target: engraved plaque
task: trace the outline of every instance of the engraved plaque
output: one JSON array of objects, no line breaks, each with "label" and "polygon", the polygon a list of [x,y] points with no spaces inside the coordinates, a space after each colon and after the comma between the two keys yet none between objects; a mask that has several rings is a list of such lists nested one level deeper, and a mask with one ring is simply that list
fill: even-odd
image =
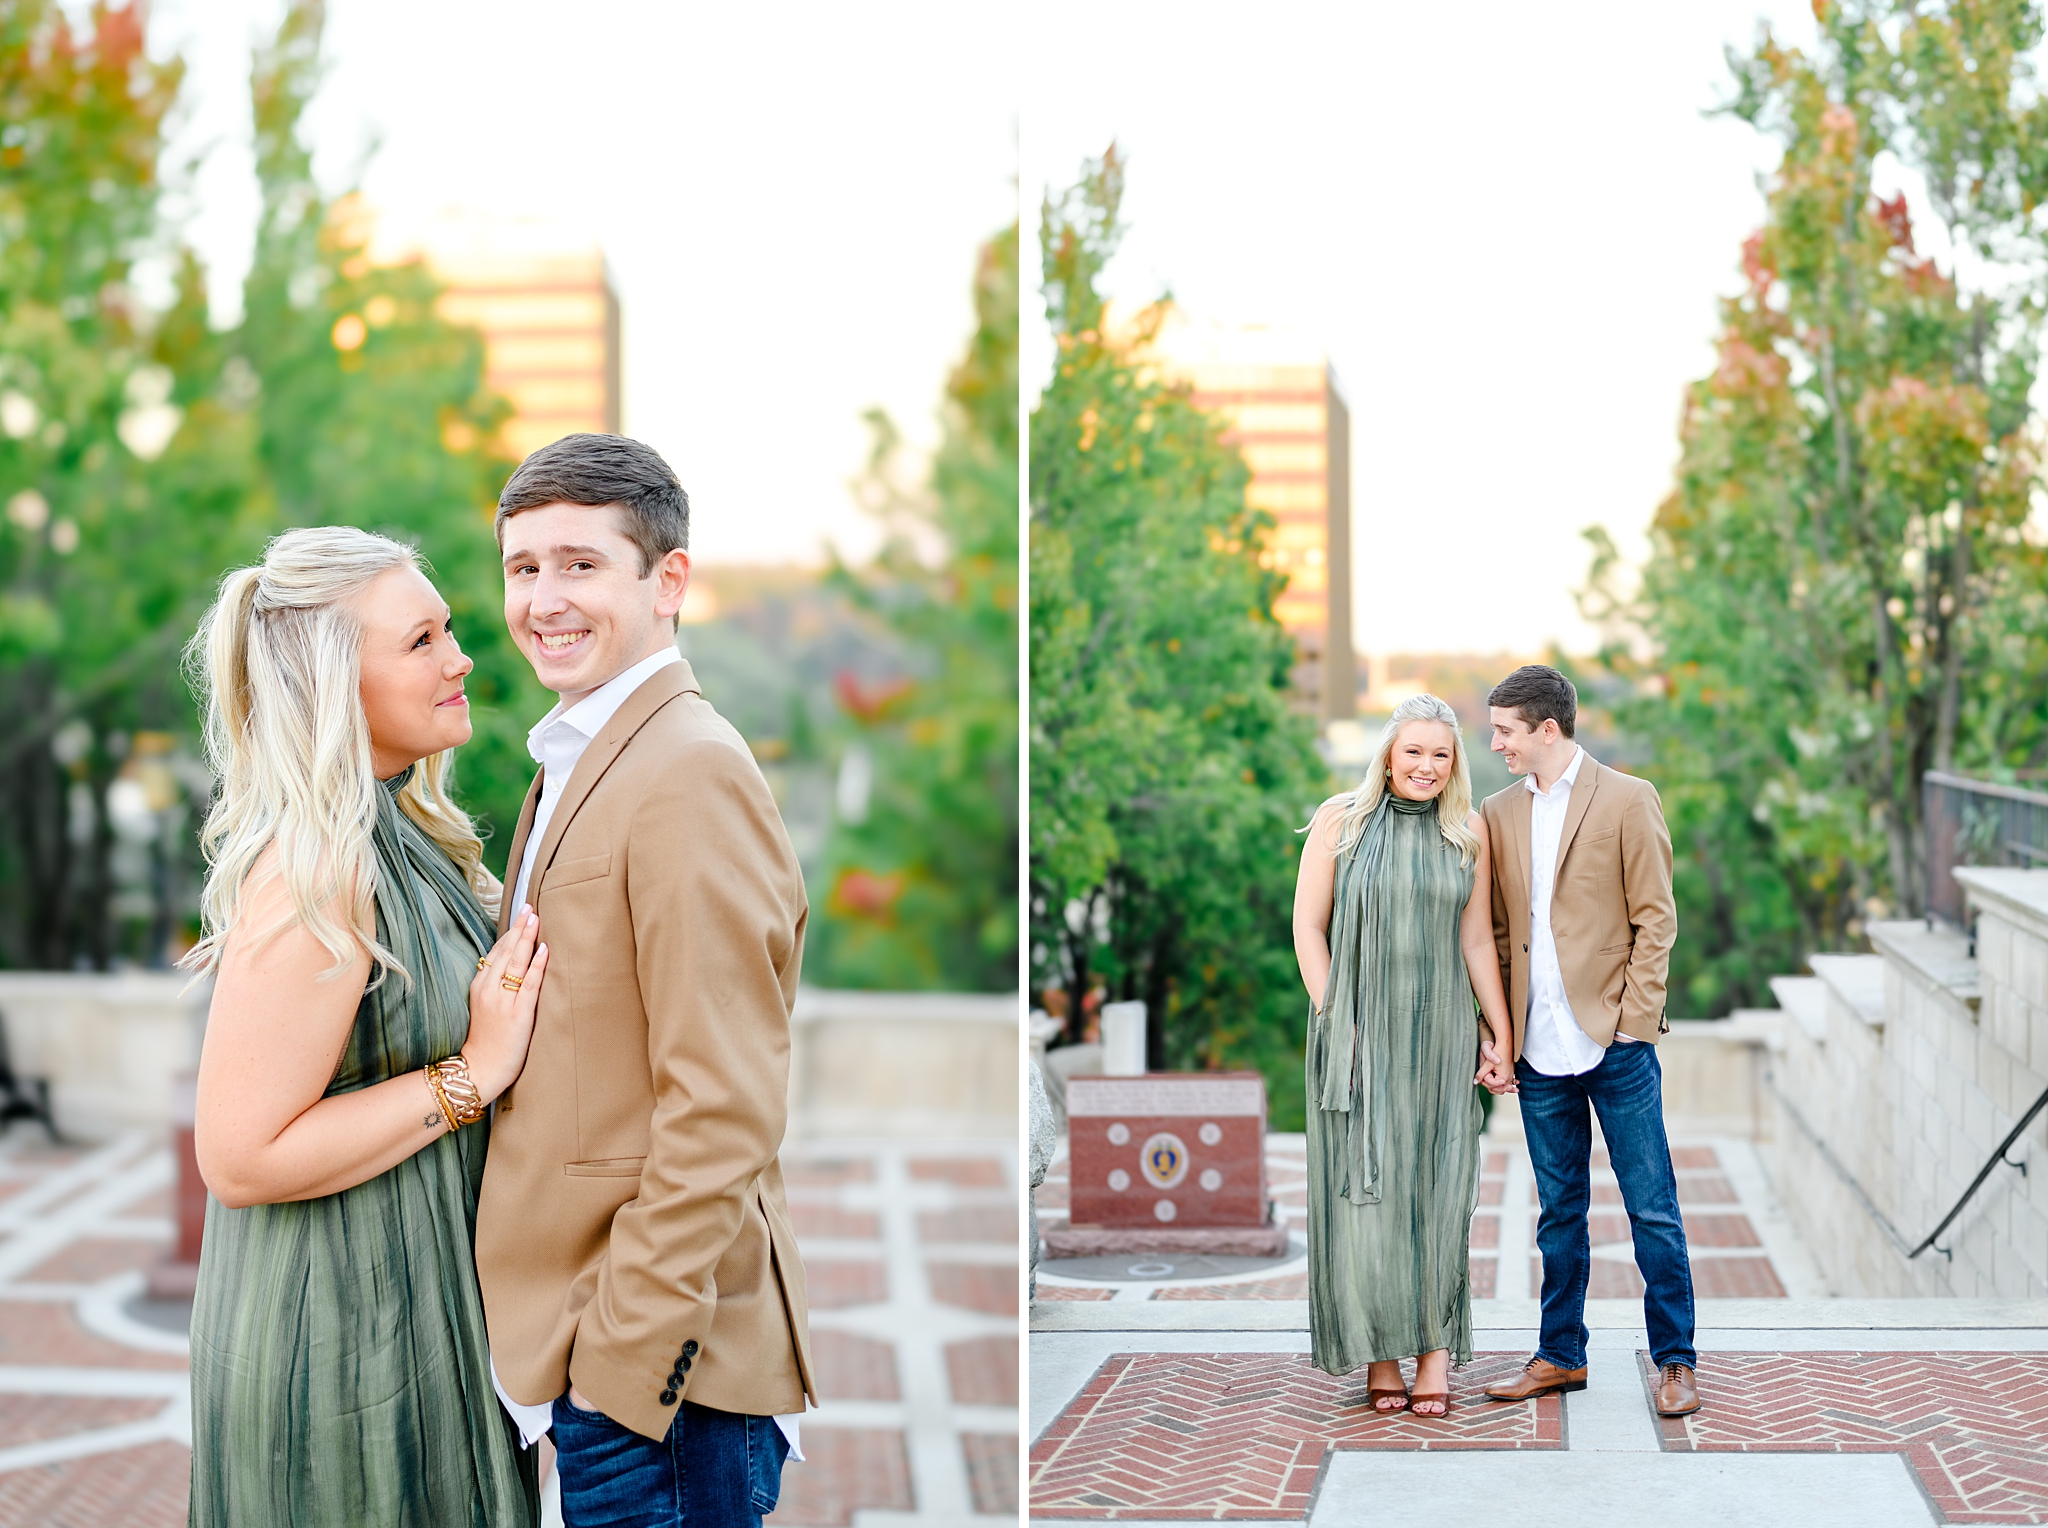
[{"label": "engraved plaque", "polygon": [[1247,1227],[1265,1225],[1268,1207],[1263,1172],[1263,1142],[1266,1120],[1264,1080],[1258,1073],[1161,1074],[1132,1077],[1077,1076],[1069,1079],[1067,1097],[1071,1167],[1071,1224],[1077,1226]]}]

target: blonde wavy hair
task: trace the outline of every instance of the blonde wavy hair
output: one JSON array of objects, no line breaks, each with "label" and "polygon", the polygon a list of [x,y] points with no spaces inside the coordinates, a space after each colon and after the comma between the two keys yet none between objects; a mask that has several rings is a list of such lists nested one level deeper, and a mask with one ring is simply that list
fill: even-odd
[{"label": "blonde wavy hair", "polygon": [[[379,791],[360,691],[362,632],[352,602],[376,578],[396,567],[422,567],[412,547],[347,526],[291,530],[270,540],[260,564],[229,572],[185,653],[186,670],[205,710],[205,744],[218,789],[200,838],[210,868],[202,899],[204,936],[179,964],[202,975],[215,969],[253,891],[251,869],[271,844],[293,911],[256,937],[263,943],[296,924],[305,927],[336,959],[322,979],[338,976],[361,951],[375,964],[374,986],[393,970],[408,982],[411,976],[377,940],[374,897],[379,869],[372,840]],[[397,797],[397,806],[455,861],[488,909],[495,909],[502,888],[482,866],[479,834],[446,792],[452,749],[423,759]]]},{"label": "blonde wavy hair", "polygon": [[1459,851],[1463,863],[1472,864],[1479,851],[1479,839],[1466,822],[1473,806],[1470,776],[1462,729],[1452,706],[1427,692],[1401,701],[1389,717],[1359,786],[1349,795],[1340,819],[1337,852],[1345,853],[1357,844],[1389,789],[1391,753],[1404,726],[1415,721],[1436,722],[1449,727],[1453,740],[1453,765],[1451,777],[1437,796],[1439,827],[1444,839]]}]

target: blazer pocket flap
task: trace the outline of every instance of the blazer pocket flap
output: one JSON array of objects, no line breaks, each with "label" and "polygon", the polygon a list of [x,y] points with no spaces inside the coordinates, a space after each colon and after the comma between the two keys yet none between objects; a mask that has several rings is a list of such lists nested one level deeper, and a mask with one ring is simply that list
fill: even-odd
[{"label": "blazer pocket flap", "polygon": [[594,1178],[640,1178],[646,1157],[638,1156],[565,1163],[563,1170],[566,1176]]},{"label": "blazer pocket flap", "polygon": [[1606,827],[1604,828],[1585,830],[1576,835],[1575,842],[1580,843],[1587,843],[1614,838],[1618,832],[1618,827]]},{"label": "blazer pocket flap", "polygon": [[543,878],[539,889],[545,891],[609,876],[611,855],[607,853],[564,861],[556,861]]},{"label": "blazer pocket flap", "polygon": [[1602,948],[1596,953],[1600,956],[1631,953],[1633,947],[1633,942],[1631,941]]}]

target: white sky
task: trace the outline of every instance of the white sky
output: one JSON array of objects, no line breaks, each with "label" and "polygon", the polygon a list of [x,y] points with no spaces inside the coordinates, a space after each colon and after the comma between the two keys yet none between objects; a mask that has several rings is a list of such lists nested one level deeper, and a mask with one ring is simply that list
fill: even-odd
[{"label": "white sky", "polygon": [[[1589,565],[1581,528],[1605,523],[1632,555],[1670,480],[1682,386],[1711,369],[1716,296],[1736,289],[1740,242],[1762,218],[1755,174],[1777,162],[1772,145],[1740,122],[1701,114],[1731,93],[1722,46],[1751,41],[1763,13],[1784,39],[1809,47],[1815,29],[1808,0],[1689,0],[1684,4],[1583,0],[1567,8],[1501,0],[1456,5],[1096,3],[1032,0],[1024,63],[1022,155],[1028,269],[1036,269],[1035,219],[1045,187],[1072,184],[1082,160],[1116,139],[1127,154],[1126,241],[1107,278],[1112,295],[1146,301],[1168,286],[1189,310],[1225,321],[1274,324],[1320,338],[1336,367],[1354,418],[1355,643],[1363,652],[1535,650],[1556,639],[1575,652],[1591,645],[1571,594]],[[1026,388],[1036,388],[1051,364],[1040,308],[1026,306]]]},{"label": "white sky", "polygon": [[[972,325],[970,288],[977,245],[1013,217],[1016,201],[1015,9],[990,3],[748,6],[593,0],[571,5],[509,0],[329,0],[327,82],[308,117],[319,176],[331,191],[359,182],[373,203],[410,222],[452,206],[586,227],[607,252],[624,311],[625,428],[665,453],[693,499],[693,549],[707,562],[818,562],[827,539],[859,558],[877,538],[845,488],[867,457],[861,410],[881,403],[920,448],[933,442],[939,390]],[[274,32],[280,0],[154,0],[151,47],[186,56],[188,117],[177,158],[203,153],[187,229],[213,272],[217,319],[235,314],[256,212],[247,85],[251,40]]]}]

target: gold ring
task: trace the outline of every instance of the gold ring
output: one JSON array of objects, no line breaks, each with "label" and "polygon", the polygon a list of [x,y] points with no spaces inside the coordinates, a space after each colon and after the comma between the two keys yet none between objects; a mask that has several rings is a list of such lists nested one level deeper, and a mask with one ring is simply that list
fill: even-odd
[{"label": "gold ring", "polygon": [[484,970],[488,964],[489,960],[489,953],[478,957],[477,966],[478,971]]},{"label": "gold ring", "polygon": [[501,978],[501,986],[506,990],[514,992],[519,991],[523,984],[523,978],[507,974]]}]

